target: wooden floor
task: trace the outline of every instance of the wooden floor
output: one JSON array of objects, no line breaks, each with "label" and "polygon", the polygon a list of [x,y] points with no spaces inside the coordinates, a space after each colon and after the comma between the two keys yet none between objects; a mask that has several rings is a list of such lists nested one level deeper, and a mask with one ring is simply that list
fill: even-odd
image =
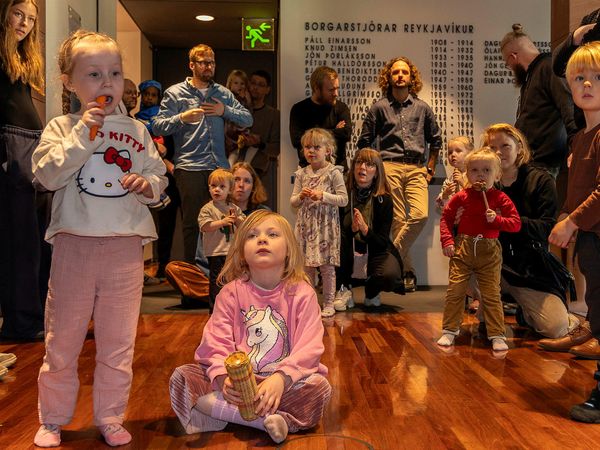
[{"label": "wooden floor", "polygon": [[[443,353],[435,343],[441,325],[441,312],[410,312],[388,307],[377,313],[369,313],[359,307],[351,312],[340,313],[326,323],[324,363],[329,367],[334,393],[321,425],[309,432],[290,436],[281,448],[286,449],[523,449],[600,449],[600,426],[574,423],[567,418],[568,407],[583,400],[591,388],[595,362],[575,359],[569,355],[541,352],[536,349],[536,336],[509,323],[511,348],[505,358],[495,358],[487,342],[477,335],[477,324],[469,315],[453,352]],[[194,314],[145,314],[140,317],[134,365],[134,380],[125,424],[134,437],[127,449],[177,449],[198,448],[221,449],[277,448],[263,432],[231,424],[222,432],[185,435],[169,405],[168,380],[174,367],[191,361],[207,317],[206,313]],[[38,426],[36,407],[36,378],[43,354],[43,342],[22,344],[0,344],[0,351],[17,353],[19,361],[0,384],[0,449],[33,449],[32,438]],[[80,360],[80,397],[74,420],[63,432],[63,448],[74,449],[108,448],[100,439],[91,419],[91,393],[94,341],[89,335]]]}]

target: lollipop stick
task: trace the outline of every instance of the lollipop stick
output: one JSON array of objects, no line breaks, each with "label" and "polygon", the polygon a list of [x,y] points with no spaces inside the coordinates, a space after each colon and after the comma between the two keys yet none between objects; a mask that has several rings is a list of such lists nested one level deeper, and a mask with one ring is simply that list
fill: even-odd
[{"label": "lollipop stick", "polygon": [[[105,104],[107,99],[107,97],[102,95],[96,98],[96,102],[99,103],[100,108],[104,109]],[[95,138],[98,130],[98,126],[93,126],[90,130],[90,139],[92,142]]]},{"label": "lollipop stick", "polygon": [[480,191],[482,192],[483,197],[486,208],[486,212],[489,208],[490,210],[486,194],[484,190]]}]

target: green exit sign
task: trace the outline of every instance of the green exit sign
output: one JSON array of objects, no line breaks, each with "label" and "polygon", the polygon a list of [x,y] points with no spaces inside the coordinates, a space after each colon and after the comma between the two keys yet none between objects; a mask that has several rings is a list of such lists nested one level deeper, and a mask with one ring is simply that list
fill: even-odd
[{"label": "green exit sign", "polygon": [[254,19],[242,18],[242,50],[253,51],[275,51],[275,19]]}]

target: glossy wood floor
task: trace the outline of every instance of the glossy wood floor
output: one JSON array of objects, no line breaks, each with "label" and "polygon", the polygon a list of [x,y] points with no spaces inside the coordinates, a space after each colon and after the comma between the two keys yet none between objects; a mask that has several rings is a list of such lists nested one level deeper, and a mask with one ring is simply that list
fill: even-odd
[{"label": "glossy wood floor", "polygon": [[[324,363],[329,367],[334,394],[321,424],[308,432],[290,436],[281,449],[522,449],[600,449],[600,425],[579,424],[567,419],[568,407],[583,400],[591,388],[595,362],[574,359],[570,355],[540,352],[536,348],[536,336],[509,323],[510,349],[505,358],[495,358],[486,341],[478,337],[475,320],[469,315],[453,352],[443,353],[435,343],[441,325],[441,312],[410,312],[394,307],[385,307],[375,314],[357,307],[351,312],[340,313],[326,323]],[[194,314],[145,314],[140,317],[134,367],[134,380],[125,424],[135,437],[127,449],[180,449],[197,448],[224,449],[277,448],[262,432],[231,424],[222,432],[185,436],[170,408],[168,392],[168,379],[174,367],[191,361],[207,317],[205,312]],[[36,408],[36,378],[43,354],[43,342],[22,344],[0,344],[0,351],[18,353],[18,362],[0,384],[0,449],[33,449],[32,438],[38,426]],[[80,396],[74,420],[63,432],[63,448],[74,449],[108,448],[100,439],[91,418],[91,393],[94,341],[89,335],[80,360]]]}]

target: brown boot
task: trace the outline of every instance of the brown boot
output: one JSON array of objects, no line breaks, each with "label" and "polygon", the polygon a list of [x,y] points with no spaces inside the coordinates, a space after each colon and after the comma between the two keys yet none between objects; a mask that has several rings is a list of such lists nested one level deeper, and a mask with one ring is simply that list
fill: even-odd
[{"label": "brown boot", "polygon": [[585,343],[571,348],[568,352],[585,359],[600,360],[600,344],[596,338],[592,338]]},{"label": "brown boot", "polygon": [[591,339],[592,337],[588,322],[579,325],[567,334],[567,335],[560,338],[552,339],[541,339],[538,343],[539,348],[547,351],[562,352],[568,352],[571,348],[585,343]]}]

